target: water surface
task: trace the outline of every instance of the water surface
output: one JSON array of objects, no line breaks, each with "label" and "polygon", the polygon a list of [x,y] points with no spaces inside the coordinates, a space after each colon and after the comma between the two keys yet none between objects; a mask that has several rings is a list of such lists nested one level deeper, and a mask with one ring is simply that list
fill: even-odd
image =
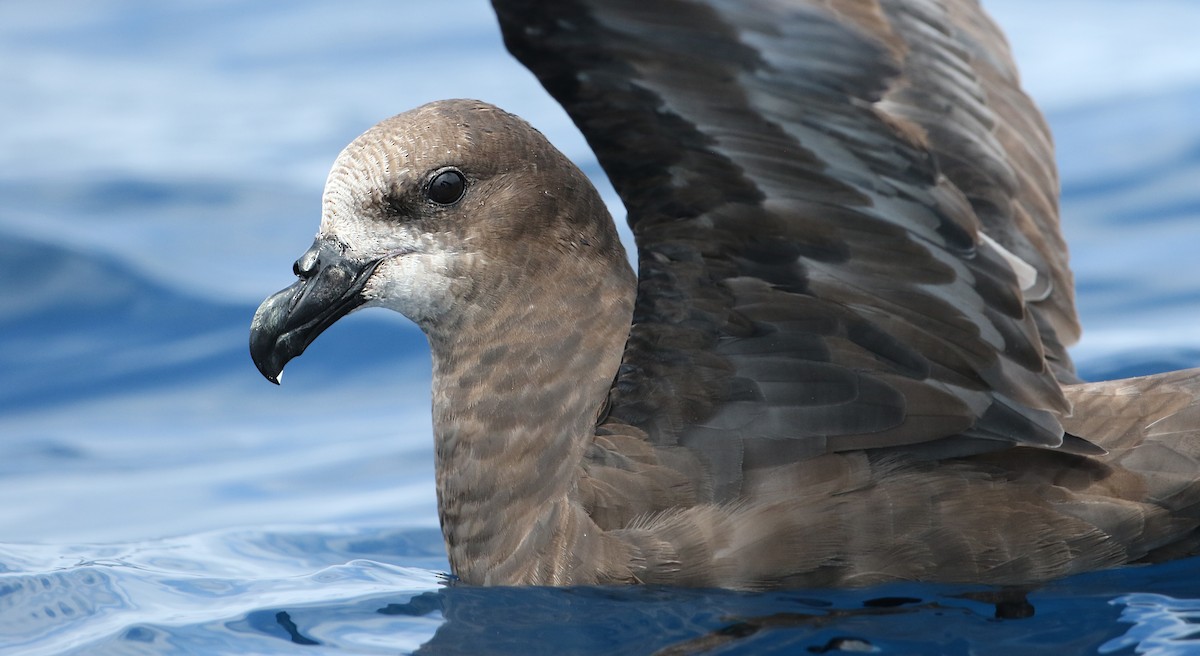
[{"label": "water surface", "polygon": [[[342,145],[381,118],[436,98],[471,96],[495,102],[528,118],[597,179],[618,217],[622,211],[575,129],[527,72],[505,55],[486,3],[179,2],[53,0],[0,6],[0,320],[0,653],[397,653],[424,647],[435,653],[643,653],[657,649],[803,653],[869,648],[884,653],[1183,653],[1200,612],[1200,560],[1090,574],[1020,596],[977,587],[899,586],[853,591],[814,590],[757,594],[662,589],[488,590],[444,586],[445,557],[436,526],[429,419],[427,347],[416,328],[382,311],[367,311],[340,322],[290,367],[279,389],[261,380],[246,354],[247,325],[259,300],[290,282],[290,265],[313,238],[325,172]],[[1086,337],[1074,351],[1085,377],[1102,378],[1200,365],[1200,263],[1200,58],[1192,41],[1200,9],[1191,1],[1005,0],[988,4],[1009,31],[1029,89],[1047,110],[1061,156],[1064,222],[1076,272]]]}]

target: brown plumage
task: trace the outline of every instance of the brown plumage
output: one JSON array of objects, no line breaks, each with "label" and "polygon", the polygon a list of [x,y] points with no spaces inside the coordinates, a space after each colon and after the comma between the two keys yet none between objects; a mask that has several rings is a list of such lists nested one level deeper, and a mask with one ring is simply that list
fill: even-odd
[{"label": "brown plumage", "polygon": [[1022,91],[1002,36],[972,0],[751,1],[495,0],[508,47],[566,108],[587,137],[625,204],[638,243],[639,275],[631,273],[610,216],[584,175],[523,120],[478,101],[440,101],[388,119],[349,144],[329,174],[318,240],[295,265],[300,281],[264,302],[252,325],[251,355],[270,380],[336,318],[364,305],[390,307],[413,319],[429,336],[434,368],[433,404],[439,509],[453,571],[470,584],[658,583],[749,588],[778,585],[854,585],[901,579],[1025,584],[1095,568],[1189,554],[1196,550],[1200,509],[1200,371],[1180,372],[1123,381],[1080,383],[1065,348],[1079,337],[1066,251],[1058,228],[1057,183],[1048,129]]}]

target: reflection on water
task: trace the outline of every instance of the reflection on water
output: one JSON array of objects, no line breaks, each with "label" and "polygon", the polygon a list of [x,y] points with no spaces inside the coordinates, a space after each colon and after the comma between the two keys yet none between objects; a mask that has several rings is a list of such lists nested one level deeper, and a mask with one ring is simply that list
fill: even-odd
[{"label": "reflection on water", "polygon": [[[215,653],[232,650],[240,642],[228,633],[253,632],[271,651],[281,648],[258,619],[271,608],[313,617],[305,608],[329,609],[386,594],[392,600],[435,588],[442,579],[436,572],[446,568],[439,530],[328,530],[223,531],[134,544],[87,546],[64,549],[0,546],[0,560],[7,570],[0,574],[0,649],[22,654],[62,652],[78,646],[85,653],[104,653],[103,646],[125,654],[123,644],[130,641],[148,648],[221,646]],[[432,635],[417,624],[388,628],[398,639],[414,646]],[[351,631],[340,624],[334,633]]]},{"label": "reflection on water", "polygon": [[[910,585],[861,590],[758,593],[658,589],[486,590],[444,586],[445,556],[436,522],[429,419],[429,360],[423,337],[408,323],[370,311],[340,322],[288,370],[282,389],[262,382],[246,354],[246,332],[257,301],[290,281],[290,262],[306,248],[318,221],[320,186],[337,150],[377,119],[437,97],[481,96],[529,118],[589,171],[599,172],[563,114],[504,52],[486,0],[462,0],[451,17],[431,3],[323,2],[174,4],[58,0],[0,7],[0,120],[23,129],[0,131],[0,517],[0,654],[297,653],[539,653],[834,652],[1004,654],[1181,653],[1194,645],[1200,560],[1092,574],[1027,592]],[[1094,1],[993,0],[1008,21],[1041,31],[1066,10],[1073,41],[1063,55],[1061,33],[1012,35],[1022,64],[1054,102],[1049,115],[1062,161],[1064,223],[1077,276],[1085,339],[1075,352],[1086,378],[1128,375],[1200,365],[1200,123],[1194,119],[1200,91],[1191,36],[1176,45],[1154,30],[1153,65],[1122,67],[1122,76],[1143,68],[1159,77],[1125,96],[1110,88],[1112,67],[1068,66],[1079,51],[1097,55],[1117,39],[1081,40],[1098,26],[1137,39],[1137,20],[1195,8],[1173,0],[1103,4],[1124,14],[1093,10]],[[421,63],[433,51],[456,63],[455,75],[433,75]]]},{"label": "reflection on water", "polygon": [[0,634],[7,637],[12,648],[23,644],[51,644],[59,637],[81,634],[81,625],[109,621],[114,615],[132,608],[130,601],[121,591],[105,565],[78,565],[70,569],[33,574],[4,577],[0,593]]},{"label": "reflection on water", "polygon": [[1157,656],[1200,653],[1200,599],[1179,599],[1161,594],[1137,593],[1117,597],[1110,603],[1124,607],[1119,620],[1133,624],[1125,634],[1111,640],[1100,646],[1100,653],[1113,653],[1123,650],[1133,649],[1136,653]]},{"label": "reflection on water", "polygon": [[[1195,628],[1200,606],[1186,598],[1200,578],[1200,559],[1086,575],[1031,590],[997,590],[977,586],[889,585],[863,590],[814,590],[755,593],[644,587],[600,588],[480,588],[450,585],[429,571],[355,557],[351,548],[406,544],[414,551],[391,554],[398,561],[422,560],[438,539],[434,534],[338,533],[332,530],[322,535],[280,532],[258,542],[249,534],[212,534],[203,539],[147,544],[120,555],[101,548],[106,561],[83,561],[60,570],[4,579],[0,631],[12,653],[293,653],[298,644],[337,653],[525,654],[622,653],[821,653],[841,651],[962,654],[1115,653],[1183,653],[1200,645]],[[1154,594],[1120,594],[1130,588],[1160,590]],[[331,536],[339,546],[309,548]]]}]

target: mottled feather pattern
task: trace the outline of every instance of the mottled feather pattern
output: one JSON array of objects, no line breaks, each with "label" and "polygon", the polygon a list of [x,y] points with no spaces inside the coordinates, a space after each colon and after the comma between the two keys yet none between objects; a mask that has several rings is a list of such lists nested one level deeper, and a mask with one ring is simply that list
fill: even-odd
[{"label": "mottled feather pattern", "polygon": [[[1078,339],[1072,280],[1057,218],[1057,178],[1048,128],[1019,85],[1005,39],[973,0],[864,0],[853,2],[566,2],[534,9],[519,0],[495,3],[509,49],[533,71],[581,127],[624,202],[639,246],[639,288],[633,327],[600,433],[648,443],[655,454],[684,447],[703,467],[689,460],[690,495],[720,505],[683,509],[671,495],[637,491],[608,505],[660,511],[641,525],[659,538],[653,551],[662,559],[664,531],[720,551],[693,523],[731,522],[730,531],[770,523],[785,541],[790,527],[812,522],[840,551],[821,556],[808,530],[793,583],[860,582],[919,576],[971,580],[1037,580],[1142,557],[1156,534],[1178,536],[1181,528],[1150,530],[1167,513],[1134,494],[1122,501],[1104,498],[1099,516],[1088,519],[1097,502],[1085,488],[1047,508],[1044,488],[1022,483],[1024,457],[1053,471],[1084,460],[1084,456],[1011,447],[1025,445],[1099,454],[1089,442],[1111,435],[1112,424],[1078,423],[1098,402],[1059,387],[1078,380],[1065,347]],[[843,489],[800,512],[797,502],[746,506],[767,481],[783,495],[809,492],[840,452],[872,473],[872,485]],[[886,531],[870,508],[882,502],[924,523],[940,517],[948,523],[920,529],[895,516]],[[974,454],[1001,462],[993,472],[945,462]],[[721,581],[724,566],[706,557],[690,577]],[[1023,290],[1007,258],[1014,256],[1037,273]],[[1144,477],[1106,464],[1101,481]],[[1113,410],[1134,427],[1144,422],[1144,408]],[[1137,472],[1160,467],[1115,450]],[[589,459],[599,476],[608,450],[600,444]],[[760,553],[766,572],[789,567]],[[1011,524],[1030,528],[1023,537],[1003,534]],[[691,581],[684,569],[661,580]],[[1164,448],[1145,444],[1132,451],[1143,455]],[[881,474],[895,458],[910,464]],[[853,516],[863,525],[837,528]]]},{"label": "mottled feather pattern", "polygon": [[[639,250],[636,281],[599,195],[581,172],[525,121],[478,100],[437,101],[381,122],[342,151],[327,184],[321,233],[298,269],[299,282],[263,302],[251,328],[251,354],[270,380],[325,327],[360,304],[387,306],[414,319],[429,338],[434,369],[433,409],[439,514],[453,572],[469,584],[554,584],[640,583],[732,587],[855,585],[913,579],[1023,585],[1092,569],[1196,553],[1200,540],[1200,370],[1101,383],[1078,383],[1066,348],[1078,335],[1066,252],[1058,226],[1056,179],[1048,130],[1019,85],[1004,39],[973,0],[494,0],[507,46],[564,106],[586,136],[625,204]],[[431,195],[432,181],[445,172],[458,196]]]},{"label": "mottled feather pattern", "polygon": [[[655,444],[702,444],[720,473],[716,499],[736,498],[740,469],[729,462],[786,461],[821,452],[944,440],[947,454],[1026,442],[1053,446],[1062,434],[1057,418],[1069,409],[1046,362],[1037,317],[1027,309],[1011,269],[998,254],[979,246],[980,208],[1009,215],[1017,184],[967,52],[950,37],[937,3],[855,4],[862,20],[848,25],[819,3],[572,3],[520,15],[520,26],[505,21],[520,2],[497,7],[511,49],[529,65],[581,125],[626,204],[639,246],[639,297],[622,375],[614,389],[612,417],[643,428]],[[817,388],[823,379],[847,392],[825,406],[793,405],[766,390],[772,382]],[[757,378],[762,352],[795,334],[803,348],[771,353],[789,380]],[[1025,243],[1007,218],[988,218],[1000,243]],[[808,321],[780,323],[770,317],[791,306]],[[764,435],[816,442],[809,447],[746,438]],[[982,160],[981,170],[954,174],[953,166]],[[1071,366],[1057,339],[1055,360]]]}]

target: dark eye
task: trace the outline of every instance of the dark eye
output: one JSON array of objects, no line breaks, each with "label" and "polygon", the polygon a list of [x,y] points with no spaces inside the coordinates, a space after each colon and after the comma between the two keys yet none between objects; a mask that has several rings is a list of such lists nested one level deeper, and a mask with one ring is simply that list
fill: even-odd
[{"label": "dark eye", "polygon": [[431,201],[443,205],[450,205],[460,200],[465,191],[466,181],[462,173],[456,170],[450,169],[438,173],[430,182],[425,194]]}]

